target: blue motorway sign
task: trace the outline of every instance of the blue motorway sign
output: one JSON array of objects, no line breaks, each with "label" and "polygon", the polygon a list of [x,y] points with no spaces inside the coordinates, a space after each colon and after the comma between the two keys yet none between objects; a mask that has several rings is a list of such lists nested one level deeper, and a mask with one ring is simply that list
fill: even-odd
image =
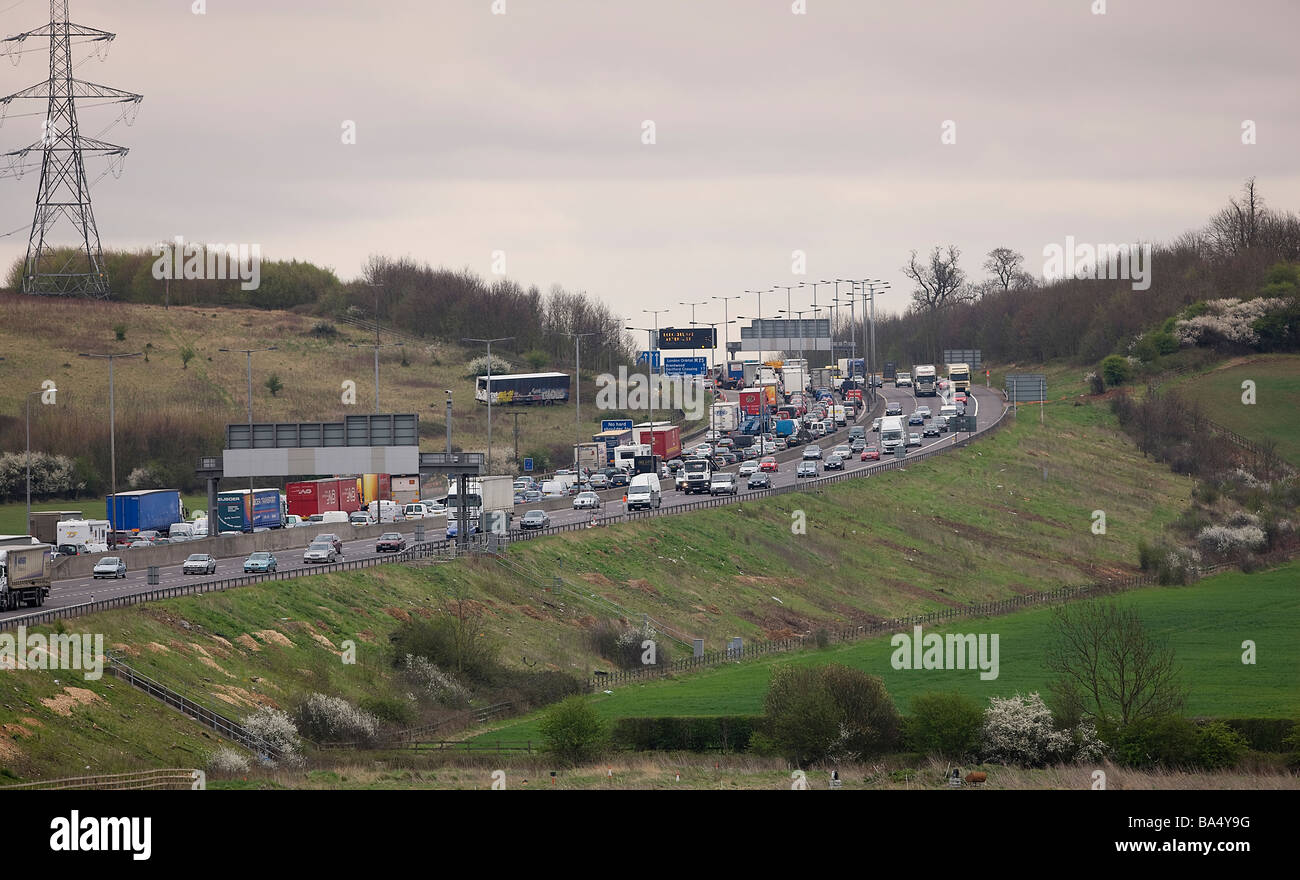
[{"label": "blue motorway sign", "polygon": [[525,458],[523,461],[523,468],[524,472],[532,472],[534,469],[534,460],[531,458]]},{"label": "blue motorway sign", "polygon": [[653,369],[659,369],[661,361],[661,354],[659,350],[638,352],[637,363],[649,363]]},{"label": "blue motorway sign", "polygon": [[702,376],[707,374],[707,358],[703,357],[675,358],[664,358],[664,374],[670,375],[693,376],[697,375]]},{"label": "blue motorway sign", "polygon": [[633,420],[629,419],[620,419],[612,420],[602,420],[601,425],[601,431],[624,431],[631,430],[633,426]]}]

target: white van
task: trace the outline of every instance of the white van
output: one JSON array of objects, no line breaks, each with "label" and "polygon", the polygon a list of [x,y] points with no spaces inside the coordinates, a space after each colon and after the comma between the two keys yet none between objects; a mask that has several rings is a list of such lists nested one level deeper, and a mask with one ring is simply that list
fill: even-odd
[{"label": "white van", "polygon": [[[342,511],[326,511],[319,514],[313,514],[310,518],[313,523],[330,524],[345,524],[350,522],[349,513]],[[317,515],[321,518],[316,519]]]},{"label": "white van", "polygon": [[171,525],[168,530],[168,538],[172,541],[178,541],[192,540],[196,537],[194,524],[185,522],[179,522]]},{"label": "white van", "polygon": [[367,505],[366,510],[371,520],[378,523],[390,523],[405,520],[404,507],[391,500],[377,500],[371,502]]},{"label": "white van", "polygon": [[635,475],[632,479],[626,493],[628,510],[643,509],[655,509],[661,506],[662,496],[660,479],[658,475],[649,473]]},{"label": "white van", "polygon": [[403,516],[407,519],[421,519],[428,518],[432,516],[429,506],[421,502],[413,502],[405,505],[403,509]]}]

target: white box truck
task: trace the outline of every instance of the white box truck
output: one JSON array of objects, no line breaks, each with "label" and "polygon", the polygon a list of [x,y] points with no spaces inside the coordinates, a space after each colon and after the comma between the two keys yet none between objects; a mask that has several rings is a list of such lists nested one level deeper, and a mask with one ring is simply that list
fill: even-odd
[{"label": "white box truck", "polygon": [[738,430],[740,426],[740,419],[741,411],[739,402],[730,401],[717,403],[712,406],[711,426],[714,431],[725,433]]},{"label": "white box truck", "polygon": [[653,454],[651,445],[642,443],[622,445],[615,447],[613,455],[613,466],[625,470],[629,473],[635,473],[635,457],[640,456],[649,456]]}]

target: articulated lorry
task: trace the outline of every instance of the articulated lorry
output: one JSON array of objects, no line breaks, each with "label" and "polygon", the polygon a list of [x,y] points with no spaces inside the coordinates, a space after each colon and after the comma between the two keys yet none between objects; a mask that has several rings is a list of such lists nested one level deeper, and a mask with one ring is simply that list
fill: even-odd
[{"label": "articulated lorry", "polygon": [[[49,544],[31,543],[23,544],[16,542],[0,547],[0,611],[14,610],[26,606],[41,607],[50,591],[52,566],[52,548]],[[23,535],[29,543],[35,540]]]},{"label": "articulated lorry", "polygon": [[937,374],[935,366],[931,364],[914,365],[913,388],[914,397],[937,396]]}]

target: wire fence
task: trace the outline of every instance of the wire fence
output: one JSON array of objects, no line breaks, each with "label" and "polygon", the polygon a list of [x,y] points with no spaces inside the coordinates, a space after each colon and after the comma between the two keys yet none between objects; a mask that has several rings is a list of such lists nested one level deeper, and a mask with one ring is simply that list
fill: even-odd
[{"label": "wire fence", "polygon": [[9,790],[197,790],[203,787],[204,775],[197,769],[174,768],[170,769],[157,769],[116,774],[61,778],[1,786],[0,791]]},{"label": "wire fence", "polygon": [[[1097,596],[1157,583],[1156,575],[1142,574],[1119,580],[1064,587],[964,607],[939,609],[922,615],[874,621],[824,631],[827,641],[845,643],[889,632],[901,631],[904,627],[941,625],[962,618],[990,617],[1085,596]],[[624,684],[669,676],[676,673],[801,649],[818,640],[818,634],[806,634],[780,639],[759,641],[679,659],[670,663],[592,675],[587,681],[588,690],[593,692]]]}]

